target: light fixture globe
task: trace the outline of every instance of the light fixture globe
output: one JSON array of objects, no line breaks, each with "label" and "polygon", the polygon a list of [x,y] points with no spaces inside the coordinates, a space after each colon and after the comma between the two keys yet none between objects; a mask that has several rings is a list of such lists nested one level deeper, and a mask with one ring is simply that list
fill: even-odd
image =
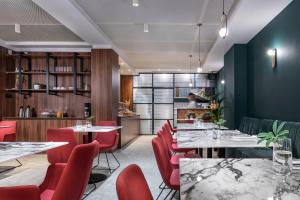
[{"label": "light fixture globe", "polygon": [[199,73],[203,72],[203,68],[202,67],[198,67],[197,70],[198,74]]},{"label": "light fixture globe", "polygon": [[224,39],[227,37],[229,32],[228,33],[227,19],[227,15],[225,13],[225,7],[224,9],[225,5],[224,0],[223,1],[223,10],[221,18],[221,26],[219,32],[219,36]]}]

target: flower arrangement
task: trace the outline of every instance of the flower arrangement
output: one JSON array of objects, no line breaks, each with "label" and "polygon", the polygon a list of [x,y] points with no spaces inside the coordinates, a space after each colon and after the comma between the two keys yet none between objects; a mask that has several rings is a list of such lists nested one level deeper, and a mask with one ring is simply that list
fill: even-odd
[{"label": "flower arrangement", "polygon": [[210,104],[211,112],[214,123],[218,125],[219,127],[223,125],[227,121],[223,119],[223,111],[224,107],[222,106],[223,98],[218,95],[218,94],[214,96],[213,99]]}]

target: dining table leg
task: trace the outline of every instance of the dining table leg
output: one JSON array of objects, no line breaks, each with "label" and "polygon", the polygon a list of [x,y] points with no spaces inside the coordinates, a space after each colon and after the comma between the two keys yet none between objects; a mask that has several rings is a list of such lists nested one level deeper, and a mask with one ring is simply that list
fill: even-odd
[{"label": "dining table leg", "polygon": [[212,148],[207,148],[207,158],[212,158]]}]

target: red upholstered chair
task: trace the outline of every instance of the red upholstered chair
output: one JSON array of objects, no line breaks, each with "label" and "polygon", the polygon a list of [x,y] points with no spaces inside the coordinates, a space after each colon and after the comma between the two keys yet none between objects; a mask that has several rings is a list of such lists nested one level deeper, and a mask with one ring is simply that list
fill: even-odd
[{"label": "red upholstered chair", "polygon": [[0,142],[15,142],[16,140],[16,121],[0,121],[0,126],[9,126],[9,128],[1,128],[0,131]]},{"label": "red upholstered chair", "polygon": [[160,193],[157,198],[158,200],[162,193],[165,189],[170,189],[170,191],[164,199],[167,199],[172,192],[174,192],[171,198],[172,200],[177,191],[179,191],[180,184],[179,175],[179,170],[177,169],[173,169],[168,156],[168,152],[166,150],[163,146],[163,142],[162,138],[158,137],[154,137],[156,138],[152,139],[152,144],[157,164],[162,178],[164,183],[165,183],[165,187],[162,188]]},{"label": "red upholstered chair", "polygon": [[179,159],[182,158],[200,158],[200,156],[194,153],[184,154],[180,154],[172,155],[172,151],[168,148],[168,146],[167,142],[163,136],[162,132],[163,132],[161,129],[160,132],[159,130],[157,134],[162,140],[164,145],[162,146],[164,147],[166,152],[168,153],[168,158],[169,156],[170,162],[171,164],[174,169],[178,169],[179,167]]},{"label": "red upholstered chair", "polygon": [[47,151],[47,157],[50,164],[61,163],[67,163],[68,160],[72,151],[78,144],[73,129],[55,128],[51,129],[47,129],[47,141],[50,142],[68,142],[68,144],[57,148],[53,149]]},{"label": "red upholstered chair", "polygon": [[[119,168],[120,164],[118,160],[114,154],[114,152],[118,147],[120,134],[116,131],[110,131],[112,132],[102,133],[98,133],[96,134],[94,139],[98,141],[99,143],[99,151],[100,152],[105,154],[109,172],[112,173],[118,168]],[[101,121],[96,124],[96,125],[101,126],[117,126],[117,122],[115,121]],[[108,153],[110,153],[113,157],[117,163],[119,165],[115,168],[111,168],[110,166],[110,163],[108,157]],[[98,164],[96,165],[99,165],[100,153],[99,153],[98,157]]]},{"label": "red upholstered chair", "polygon": [[89,177],[91,170],[93,160],[95,151],[97,151],[97,142],[95,141],[89,144],[79,145],[75,147],[71,154],[67,164],[63,163],[59,163],[50,165],[48,169],[46,177],[43,183],[39,186],[27,186],[5,187],[0,187],[0,198],[4,200],[20,200],[18,199],[27,200],[66,200],[64,199],[73,200],[80,200],[82,197],[88,182]]},{"label": "red upholstered chair", "polygon": [[116,188],[119,200],[153,200],[153,198],[146,180],[139,166],[132,164],[125,168],[119,175],[116,182]]},{"label": "red upholstered chair", "polygon": [[[0,126],[8,126],[8,128],[0,128],[0,142],[16,142],[16,121],[0,121]],[[19,165],[11,167],[2,171],[0,171],[0,173],[4,173],[5,172],[16,168],[22,166],[22,163],[17,159],[15,160],[19,163],[17,164]]]},{"label": "red upholstered chair", "polygon": [[174,142],[172,135],[170,131],[168,131],[167,124],[164,124],[162,128],[162,135],[166,142],[170,150],[175,153],[187,153],[191,151],[196,151],[196,149],[186,148],[180,148],[177,146],[177,142]]}]

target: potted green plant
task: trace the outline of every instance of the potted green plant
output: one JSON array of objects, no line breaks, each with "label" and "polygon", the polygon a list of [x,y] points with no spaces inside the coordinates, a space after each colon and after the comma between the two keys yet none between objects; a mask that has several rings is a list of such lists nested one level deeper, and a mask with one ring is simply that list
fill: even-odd
[{"label": "potted green plant", "polygon": [[283,122],[278,125],[278,121],[277,120],[273,122],[272,131],[259,133],[257,137],[259,138],[258,144],[264,141],[266,142],[266,147],[269,147],[271,143],[273,147],[273,162],[274,170],[279,173],[282,174],[287,174],[291,172],[292,168],[292,153],[291,140],[288,136],[289,132],[288,130],[284,129],[284,125],[287,123]]},{"label": "potted green plant", "polygon": [[262,132],[257,135],[257,136],[259,139],[258,143],[260,143],[264,141],[266,142],[266,147],[270,147],[268,146],[272,143],[274,144],[278,143],[279,140],[286,139],[289,133],[289,131],[285,129],[284,128],[284,127],[286,123],[284,122],[282,122],[279,126],[278,124],[278,120],[275,120],[272,127],[272,131],[268,132]]},{"label": "potted green plant", "polygon": [[212,99],[213,99],[210,104],[210,106],[212,117],[214,123],[219,126],[219,128],[227,121],[223,119],[223,110],[224,108],[222,104],[223,104],[223,99],[220,95],[216,94]]}]

